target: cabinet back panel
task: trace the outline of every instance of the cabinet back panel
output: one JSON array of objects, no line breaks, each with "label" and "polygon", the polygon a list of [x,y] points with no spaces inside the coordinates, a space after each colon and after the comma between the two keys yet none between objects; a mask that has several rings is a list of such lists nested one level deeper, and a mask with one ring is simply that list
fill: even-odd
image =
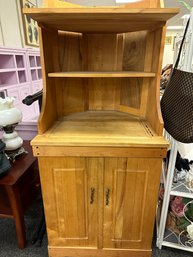
[{"label": "cabinet back panel", "polygon": [[[118,37],[117,38],[117,34],[84,34],[84,45],[83,45],[85,53],[84,64],[84,70],[93,71],[108,71],[121,70],[121,67],[117,67],[117,58],[121,58],[121,56],[117,56],[117,50],[118,40],[122,38]],[[122,47],[122,45],[119,46]]]},{"label": "cabinet back panel", "polygon": [[128,79],[123,79],[121,80],[120,91],[120,105],[126,106],[134,108],[140,108],[141,95],[142,83],[143,80],[139,78],[131,78],[133,79],[126,78]]},{"label": "cabinet back panel", "polygon": [[[118,110],[130,113],[129,108],[134,108],[139,110],[141,105],[141,98],[143,78],[64,78],[55,79],[56,82],[57,108],[59,116],[60,117],[73,113],[78,112],[82,112],[88,110]],[[51,80],[54,81],[54,79]]]},{"label": "cabinet back panel", "polygon": [[[136,32],[121,34],[110,34],[106,35],[96,34],[83,34],[77,33],[59,32],[59,63],[60,71],[119,71],[123,70],[142,71],[144,70],[145,53],[146,37],[147,33],[145,30],[140,32]],[[133,79],[125,78],[110,78],[76,79],[61,79],[63,78],[57,80],[58,112],[60,117],[75,112],[81,112],[85,110],[119,110],[127,112],[131,112],[126,108],[119,108],[119,106],[124,106],[139,109],[141,100],[141,87],[142,79],[132,78]]]},{"label": "cabinet back panel", "polygon": [[58,31],[58,41],[59,61],[59,67],[60,71],[82,71],[83,61],[82,62],[83,57],[82,52],[83,42],[81,33],[74,33]]},{"label": "cabinet back panel", "polygon": [[68,78],[64,79],[55,79],[57,82],[56,92],[57,96],[57,108],[59,116],[60,117],[62,117],[69,114],[78,112],[82,112],[88,110],[88,89],[86,84],[85,83],[84,79],[78,78]]},{"label": "cabinet back panel", "polygon": [[147,31],[132,32],[128,33],[118,34],[88,34],[74,33],[59,31],[58,34],[59,67],[59,71],[122,71],[144,71],[145,52],[146,46]]},{"label": "cabinet back panel", "polygon": [[139,32],[124,33],[123,36],[123,43],[124,41],[123,50],[123,58],[122,69],[126,71],[130,71],[128,70],[135,71],[143,71],[144,69],[144,60],[145,56],[146,40],[147,32],[145,31],[141,31]]}]

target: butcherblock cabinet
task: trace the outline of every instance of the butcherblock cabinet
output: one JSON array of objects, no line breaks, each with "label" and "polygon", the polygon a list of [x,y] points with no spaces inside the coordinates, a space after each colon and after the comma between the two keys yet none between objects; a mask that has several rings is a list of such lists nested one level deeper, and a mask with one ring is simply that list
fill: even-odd
[{"label": "butcherblock cabinet", "polygon": [[79,7],[57,8],[25,9],[23,12],[38,22],[39,26],[42,72],[44,86],[42,110],[39,121],[39,134],[33,139],[32,143],[34,154],[38,156],[47,227],[49,256],[54,257],[74,256],[91,257],[143,257],[151,256],[151,246],[162,159],[166,154],[168,144],[162,136],[163,125],[159,105],[159,86],[162,56],[166,21],[177,13],[177,9],[161,9],[157,1],[150,1],[142,1],[145,7],[155,7],[133,9],[133,5],[125,7],[107,7],[83,8]]}]

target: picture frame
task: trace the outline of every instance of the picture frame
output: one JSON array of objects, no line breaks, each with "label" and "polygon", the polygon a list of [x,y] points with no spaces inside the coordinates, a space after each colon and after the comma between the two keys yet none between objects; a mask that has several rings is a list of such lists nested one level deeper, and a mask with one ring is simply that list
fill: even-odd
[{"label": "picture frame", "polygon": [[[38,26],[37,22],[23,14],[22,15],[23,25],[25,41],[25,44],[31,46],[35,47],[39,47],[38,27]],[[23,9],[21,8],[36,8],[37,6],[37,2],[32,0],[20,0],[21,10]]]},{"label": "picture frame", "polygon": [[172,36],[166,36],[165,39],[165,44],[167,45],[171,45],[172,43]]}]

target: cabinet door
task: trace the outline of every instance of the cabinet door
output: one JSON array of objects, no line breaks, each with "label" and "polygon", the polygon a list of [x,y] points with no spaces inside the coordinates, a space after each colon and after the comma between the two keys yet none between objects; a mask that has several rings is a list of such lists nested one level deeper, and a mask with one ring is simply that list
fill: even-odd
[{"label": "cabinet door", "polygon": [[99,158],[93,158],[59,157],[39,157],[40,175],[41,180],[45,212],[48,236],[49,244],[51,246],[84,246],[97,247],[98,241],[97,237],[98,231],[97,221],[98,215],[98,193],[99,175],[103,168],[103,160]]},{"label": "cabinet door", "polygon": [[103,240],[103,248],[123,248],[144,249],[151,249],[152,238],[156,205],[157,195],[160,178],[161,163],[161,159],[123,158],[105,158],[104,169],[105,169],[104,178],[104,217]]}]

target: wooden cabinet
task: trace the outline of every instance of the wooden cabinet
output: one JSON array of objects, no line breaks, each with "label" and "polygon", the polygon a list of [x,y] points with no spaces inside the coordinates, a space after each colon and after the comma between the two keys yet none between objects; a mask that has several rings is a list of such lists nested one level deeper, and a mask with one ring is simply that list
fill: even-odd
[{"label": "wooden cabinet", "polygon": [[42,71],[42,75],[44,83],[42,111],[38,125],[39,134],[32,141],[34,155],[38,156],[47,227],[49,256],[54,257],[74,256],[95,257],[147,257],[151,255],[151,245],[162,158],[166,155],[168,144],[163,137],[163,125],[159,105],[159,85],[166,21],[178,12],[176,9],[162,9],[157,1],[145,0],[137,3],[138,9],[134,9],[132,4],[125,7],[112,7],[80,8],[82,7],[25,9],[24,13],[37,21],[39,25]]}]

